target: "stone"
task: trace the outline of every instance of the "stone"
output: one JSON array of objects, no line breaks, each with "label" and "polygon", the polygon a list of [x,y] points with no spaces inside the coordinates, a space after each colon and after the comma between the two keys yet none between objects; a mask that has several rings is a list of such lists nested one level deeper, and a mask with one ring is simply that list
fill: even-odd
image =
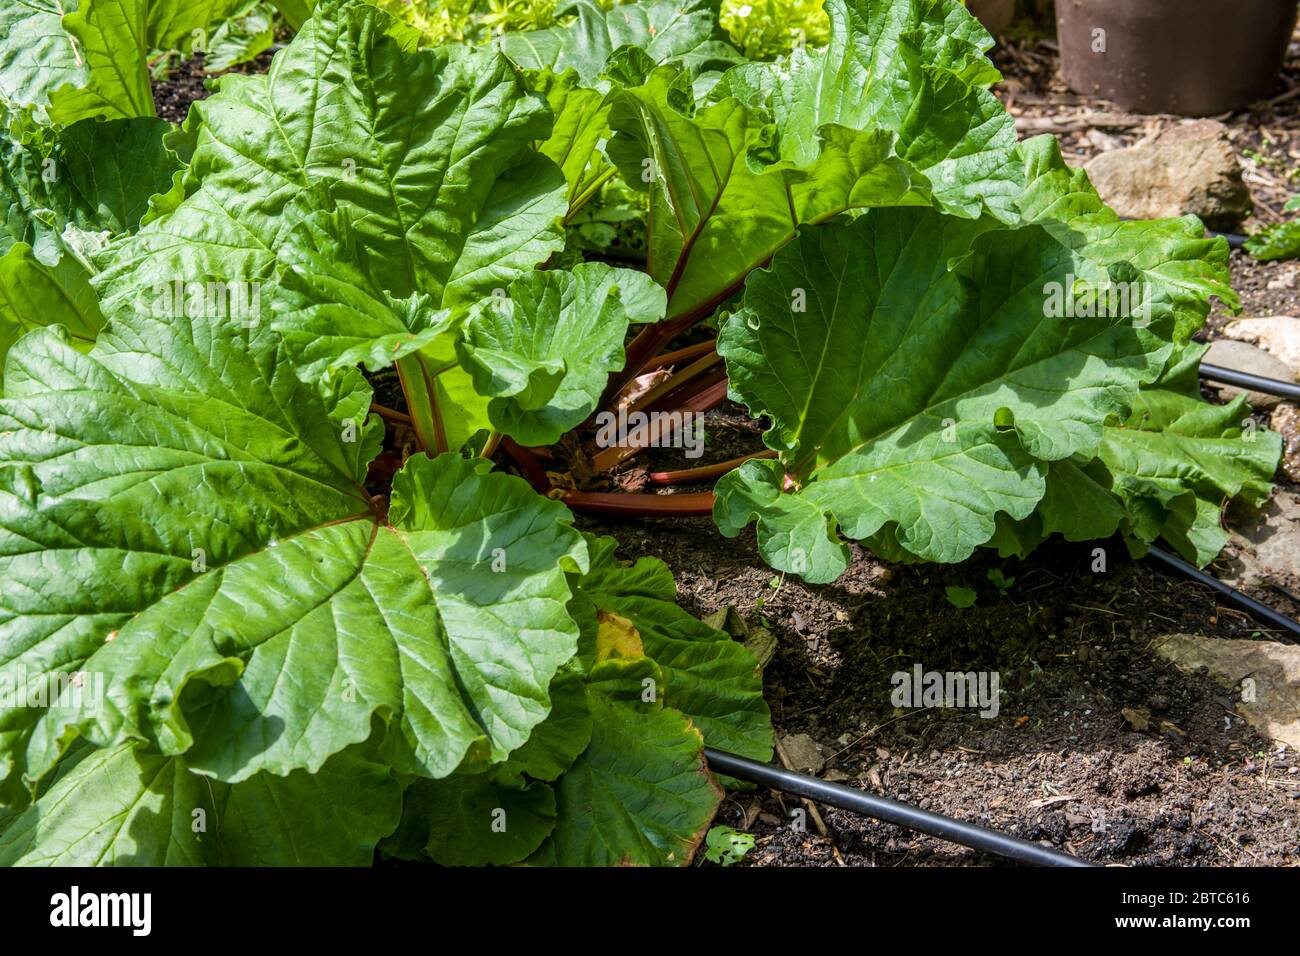
[{"label": "stone", "polygon": [[1284,402],[1274,409],[1271,416],[1269,427],[1283,438],[1283,453],[1279,469],[1290,482],[1300,484],[1300,410],[1294,405]]},{"label": "stone", "polygon": [[[1220,339],[1213,342],[1203,359],[1203,364],[1210,364],[1237,371],[1287,382],[1295,382],[1295,375],[1290,366],[1274,355],[1250,344],[1232,339]],[[1213,385],[1225,401],[1229,401],[1244,393],[1248,394],[1248,400],[1253,408],[1260,410],[1272,409],[1282,400],[1278,397],[1267,393],[1246,390],[1235,386],[1212,381]]]},{"label": "stone", "polygon": [[815,774],[821,771],[826,762],[819,744],[809,735],[801,733],[783,736],[780,741],[781,748],[790,764],[790,770]]},{"label": "stone", "polygon": [[1216,682],[1233,691],[1237,701],[1235,709],[1261,734],[1294,747],[1300,747],[1300,646],[1267,641],[1216,638],[1184,634],[1172,634],[1157,639],[1153,646],[1158,655],[1170,661],[1181,670],[1192,673],[1203,667]]},{"label": "stone", "polygon": [[1276,277],[1268,281],[1267,286],[1267,291],[1275,291],[1292,290],[1297,287],[1297,278],[1295,269],[1293,267],[1286,268]]},{"label": "stone", "polygon": [[1300,496],[1286,489],[1278,489],[1268,501],[1244,524],[1237,528],[1230,540],[1236,555],[1227,562],[1221,579],[1235,587],[1267,585],[1273,583],[1285,583],[1300,572]]},{"label": "stone", "polygon": [[1137,219],[1169,218],[1187,214],[1197,214],[1211,230],[1232,231],[1251,213],[1254,206],[1239,162],[1224,125],[1211,119],[1170,126],[1156,137],[1127,148],[1105,152],[1089,161],[1084,168],[1100,194],[1121,216]]},{"label": "stone", "polygon": [[1141,732],[1145,732],[1150,729],[1151,716],[1149,711],[1144,708],[1132,708],[1126,707],[1121,709],[1121,714],[1127,723],[1135,730]]},{"label": "stone", "polygon": [[1229,323],[1224,329],[1224,336],[1254,344],[1275,356],[1289,366],[1293,374],[1300,369],[1300,319],[1289,316],[1245,317]]}]

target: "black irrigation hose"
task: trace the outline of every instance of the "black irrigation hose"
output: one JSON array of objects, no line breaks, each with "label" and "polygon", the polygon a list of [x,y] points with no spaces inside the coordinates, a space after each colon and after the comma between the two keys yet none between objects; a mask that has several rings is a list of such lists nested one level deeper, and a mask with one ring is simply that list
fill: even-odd
[{"label": "black irrigation hose", "polygon": [[1047,847],[889,799],[728,753],[706,748],[704,752],[710,768],[714,772],[887,822],[1025,864],[1060,867],[1092,867],[1098,864]]},{"label": "black irrigation hose", "polygon": [[1208,235],[1212,238],[1224,238],[1227,242],[1230,248],[1235,249],[1242,248],[1247,240],[1246,236],[1238,234],[1227,233],[1223,233],[1211,230],[1207,230]]},{"label": "black irrigation hose", "polygon": [[1290,633],[1293,637],[1300,638],[1300,623],[1248,596],[1179,558],[1156,547],[1150,547],[1148,554],[1159,562],[1212,589],[1238,607],[1249,612],[1260,621],[1269,623],[1270,627]]},{"label": "black irrigation hose", "polygon": [[1209,364],[1202,363],[1200,367],[1200,376],[1206,379],[1277,396],[1294,401],[1300,401],[1300,385],[1255,375]]}]

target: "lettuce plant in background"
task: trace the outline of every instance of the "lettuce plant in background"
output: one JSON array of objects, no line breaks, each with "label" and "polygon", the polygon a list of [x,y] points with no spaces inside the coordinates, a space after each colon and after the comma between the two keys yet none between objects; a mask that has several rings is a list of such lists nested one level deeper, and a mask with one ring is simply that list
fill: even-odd
[{"label": "lettuce plant in background", "polygon": [[[712,515],[727,536],[754,522],[765,560],[812,582],[833,580],[847,564],[846,535],[895,560],[961,561],[981,546],[1023,555],[1051,533],[1077,540],[1122,532],[1137,551],[1159,538],[1204,563],[1223,545],[1218,510],[1228,496],[1261,500],[1281,450],[1277,435],[1242,427],[1243,406],[1208,406],[1195,394],[1196,331],[1216,294],[1231,305],[1224,242],[1205,240],[1199,221],[1121,222],[1046,137],[1021,143],[990,86],[989,37],[955,0],[828,0],[826,42],[755,60],[733,44],[710,0],[649,0],[610,8],[581,0],[542,28],[441,43],[361,0],[321,0],[265,74],[222,76],[178,132],[140,115],[56,120],[92,83],[3,54],[0,90],[28,133],[6,146],[6,236],[47,282],[48,304],[21,311],[25,286],[0,271],[9,334],[0,422],[0,685],[42,702],[0,710],[0,863],[369,863],[375,854],[452,864],[687,864],[704,838],[722,794],[703,761],[704,745],[767,760],[772,736],[755,657],[677,606],[671,572],[658,560],[618,561],[614,541],[576,531],[571,512]],[[735,464],[711,494],[615,494],[607,483],[654,435],[601,445],[591,424],[602,411],[699,413],[730,395],[770,422],[765,453]],[[585,254],[572,236],[598,202],[636,190],[644,260]],[[114,179],[78,176],[77,149],[89,139]],[[396,377],[405,410],[376,406],[371,382]],[[81,284],[61,303],[57,268],[74,253]],[[50,182],[36,173],[50,155],[68,173]],[[1122,285],[1121,308],[1098,298]]]},{"label": "lettuce plant in background", "polygon": [[[1270,225],[1248,238],[1245,244],[1246,250],[1257,259],[1265,261],[1300,257],[1300,221],[1291,220]],[[1300,211],[1300,196],[1294,196],[1284,205],[1284,211],[1291,212]]]},{"label": "lettuce plant in background", "polygon": [[747,58],[756,60],[769,59],[789,53],[796,45],[823,46],[828,38],[828,23],[822,0],[752,0],[724,0],[720,10],[720,22],[732,40]]}]

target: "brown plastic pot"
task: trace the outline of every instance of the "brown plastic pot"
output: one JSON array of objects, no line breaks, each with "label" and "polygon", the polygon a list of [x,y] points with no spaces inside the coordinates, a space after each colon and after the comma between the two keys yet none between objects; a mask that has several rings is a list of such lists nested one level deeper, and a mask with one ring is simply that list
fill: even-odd
[{"label": "brown plastic pot", "polygon": [[1107,98],[1123,109],[1139,112],[1208,116],[1244,107],[1277,92],[1280,71],[1297,18],[1297,0],[1055,0],[1064,80],[1075,92]]}]

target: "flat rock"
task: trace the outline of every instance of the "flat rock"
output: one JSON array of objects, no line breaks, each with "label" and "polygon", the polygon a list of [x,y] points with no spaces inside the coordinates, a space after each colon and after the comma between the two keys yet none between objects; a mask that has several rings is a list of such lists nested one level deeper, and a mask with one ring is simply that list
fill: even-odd
[{"label": "flat rock", "polygon": [[1210,119],[1170,126],[1153,139],[1096,156],[1084,166],[1101,197],[1121,215],[1136,219],[1168,218],[1188,214],[1198,215],[1209,228],[1224,231],[1235,229],[1254,208],[1250,193],[1243,180],[1241,167],[1224,125]]},{"label": "flat rock", "polygon": [[1235,710],[1262,734],[1300,749],[1300,646],[1263,641],[1225,639],[1175,633],[1158,639],[1153,645],[1158,655],[1170,661],[1182,670],[1192,672],[1204,667],[1215,681],[1235,692]]},{"label": "flat rock", "polygon": [[1300,573],[1300,496],[1280,488],[1248,522],[1236,528],[1230,540],[1236,555],[1228,561],[1222,579],[1236,587],[1251,585],[1284,584]]},{"label": "flat rock", "polygon": [[1278,358],[1290,368],[1293,374],[1300,369],[1300,319],[1290,316],[1245,317],[1230,323],[1224,328],[1224,334],[1233,339],[1254,344]]},{"label": "flat rock", "polygon": [[1294,266],[1280,266],[1278,275],[1267,282],[1267,291],[1274,291],[1291,290],[1297,288],[1297,273]]},{"label": "flat rock", "polygon": [[[1295,374],[1289,365],[1276,356],[1254,345],[1231,339],[1221,339],[1213,341],[1202,362],[1238,371],[1288,382],[1295,381]],[[1280,401],[1279,397],[1266,393],[1246,390],[1235,386],[1213,382],[1223,400],[1231,400],[1240,394],[1247,393],[1252,406],[1257,409],[1273,409]]]},{"label": "flat rock", "polygon": [[780,740],[780,746],[794,771],[816,774],[822,770],[826,762],[819,744],[808,735],[803,733],[783,736]]}]

